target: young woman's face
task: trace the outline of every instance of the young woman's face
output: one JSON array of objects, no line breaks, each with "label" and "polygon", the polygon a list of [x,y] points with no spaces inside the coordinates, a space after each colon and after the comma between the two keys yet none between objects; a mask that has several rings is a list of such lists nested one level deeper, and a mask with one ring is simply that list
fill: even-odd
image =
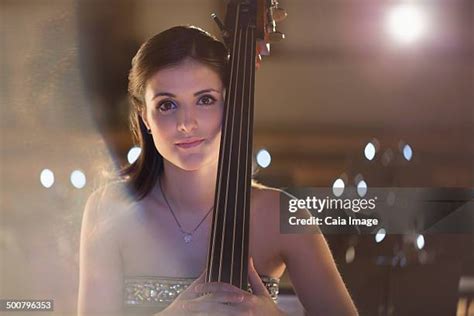
[{"label": "young woman's face", "polygon": [[157,71],[148,81],[145,91],[146,109],[142,116],[145,124],[151,131],[156,148],[165,159],[176,166],[186,170],[195,170],[217,161],[220,143],[224,98],[224,86],[218,74],[206,65],[188,59],[177,65]]}]

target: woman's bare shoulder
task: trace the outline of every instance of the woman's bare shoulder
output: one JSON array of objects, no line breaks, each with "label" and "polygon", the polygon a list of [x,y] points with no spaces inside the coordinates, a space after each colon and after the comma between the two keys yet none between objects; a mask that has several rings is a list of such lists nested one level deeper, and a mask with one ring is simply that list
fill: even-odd
[{"label": "woman's bare shoulder", "polygon": [[280,202],[283,200],[294,198],[283,189],[269,186],[260,183],[252,179],[252,198],[256,200],[259,204],[268,206],[265,208],[267,209],[271,207],[274,208],[276,207],[279,208]]},{"label": "woman's bare shoulder", "polygon": [[101,186],[96,189],[91,193],[91,197],[98,201],[105,202],[122,202],[126,201],[128,197],[127,182],[123,180],[116,180],[118,181],[109,182]]},{"label": "woman's bare shoulder", "polygon": [[132,212],[131,211],[135,203],[128,192],[126,181],[114,181],[100,187],[91,193],[87,201],[84,216],[90,217],[90,220],[98,224],[103,223],[107,227],[115,226],[120,222],[126,221],[127,217],[129,217]]},{"label": "woman's bare shoulder", "polygon": [[277,221],[279,220],[280,200],[281,195],[284,191],[278,188],[272,187],[259,183],[255,181],[252,181],[252,203],[253,207],[256,211],[257,218],[266,221],[270,221],[276,225]]}]

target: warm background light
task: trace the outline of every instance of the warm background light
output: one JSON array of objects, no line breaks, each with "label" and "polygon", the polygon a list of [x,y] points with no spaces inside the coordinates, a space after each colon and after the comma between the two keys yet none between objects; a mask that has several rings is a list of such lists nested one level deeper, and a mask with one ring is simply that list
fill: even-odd
[{"label": "warm background light", "polygon": [[387,26],[388,32],[392,35],[394,39],[402,43],[411,43],[420,38],[426,30],[426,18],[422,11],[413,4],[400,4],[389,12],[387,19]]}]

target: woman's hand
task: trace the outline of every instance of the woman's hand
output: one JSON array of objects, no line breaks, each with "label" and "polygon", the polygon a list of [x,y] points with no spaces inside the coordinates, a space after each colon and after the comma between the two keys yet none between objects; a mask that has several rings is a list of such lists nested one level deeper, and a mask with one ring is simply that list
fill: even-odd
[{"label": "woman's hand", "polygon": [[251,294],[227,283],[218,283],[216,282],[199,284],[196,288],[196,291],[201,294],[211,293],[207,295],[217,295],[220,293],[233,293],[238,300],[230,305],[224,305],[227,309],[220,309],[220,306],[215,306],[212,304],[192,302],[187,307],[190,312],[203,313],[207,315],[208,311],[212,311],[216,308],[222,310],[216,314],[225,315],[246,315],[250,316],[257,315],[270,316],[274,315],[279,316],[283,316],[284,314],[276,305],[267,290],[254,267],[252,258],[249,259],[249,280],[254,294]]},{"label": "woman's hand", "polygon": [[253,290],[253,295],[227,283],[219,282],[204,283],[204,273],[196,280],[184,291],[182,292],[170,306],[156,316],[207,315],[245,315],[247,316],[260,315],[264,316],[269,315],[283,316],[285,314],[278,309],[256,271],[253,264],[253,260],[249,260],[249,280]]},{"label": "woman's hand", "polygon": [[237,315],[231,311],[234,304],[240,303],[243,299],[242,295],[235,293],[235,291],[224,291],[203,296],[201,291],[198,291],[199,286],[205,283],[205,271],[192,283],[164,310],[153,316],[174,316],[197,315]]}]

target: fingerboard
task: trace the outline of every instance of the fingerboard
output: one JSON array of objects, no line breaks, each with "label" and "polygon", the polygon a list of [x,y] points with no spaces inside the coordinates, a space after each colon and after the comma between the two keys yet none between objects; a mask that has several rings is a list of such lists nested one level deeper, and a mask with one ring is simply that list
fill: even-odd
[{"label": "fingerboard", "polygon": [[208,255],[206,282],[226,282],[245,290],[248,286],[247,278],[248,270],[250,200],[251,189],[254,99],[256,35],[255,30],[255,4],[249,1],[229,6],[228,10],[234,10],[227,14],[226,24],[233,23],[231,39],[227,43],[230,55],[229,63],[230,67],[229,83],[224,104],[224,111],[214,205],[213,217]]}]

